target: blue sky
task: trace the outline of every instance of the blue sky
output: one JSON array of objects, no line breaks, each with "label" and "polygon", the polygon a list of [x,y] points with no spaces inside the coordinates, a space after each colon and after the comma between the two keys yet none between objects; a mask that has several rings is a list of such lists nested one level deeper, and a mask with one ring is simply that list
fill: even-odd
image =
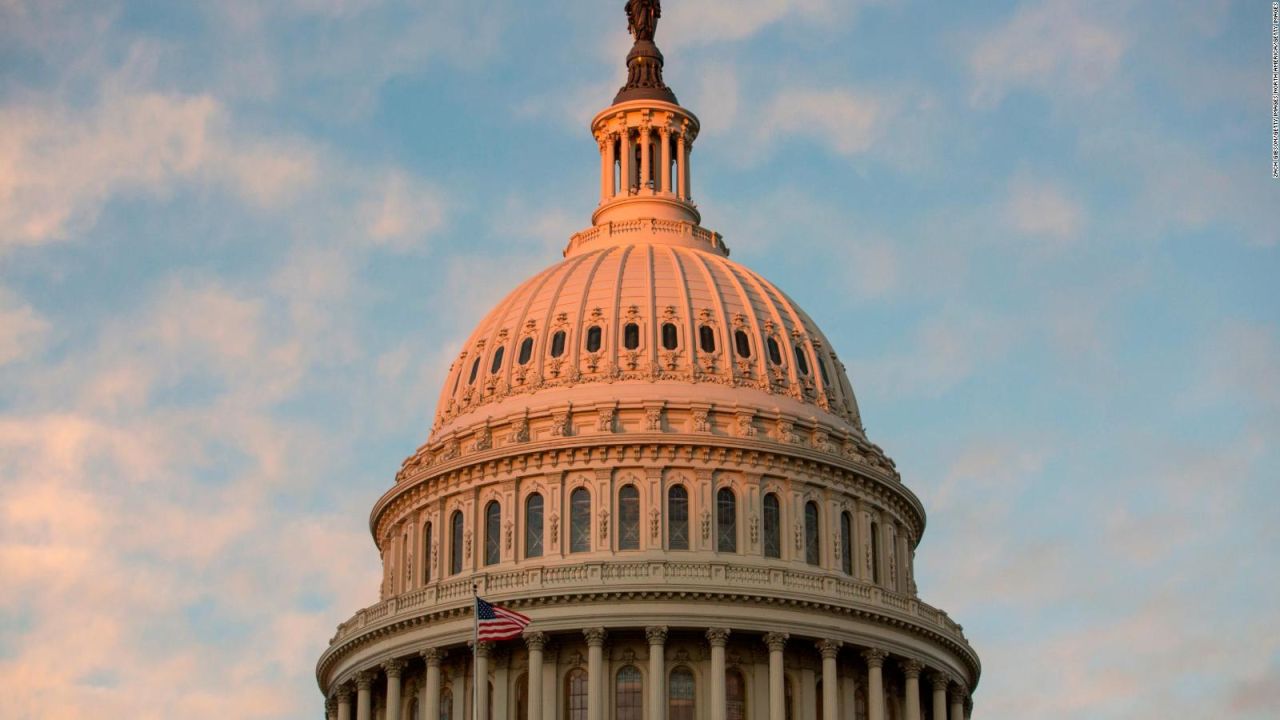
[{"label": "blue sky", "polygon": [[[308,0],[218,3],[0,0],[0,591],[0,687],[9,717],[304,718],[321,712],[313,664],[337,623],[376,599],[379,567],[365,518],[404,457],[426,438],[443,373],[471,326],[518,281],[557,259],[568,235],[589,225],[599,166],[586,124],[622,84],[627,39],[621,3]],[[1280,434],[1280,184],[1270,178],[1269,3],[1208,0],[945,3],[812,0],[671,0],[658,32],[671,87],[704,124],[693,158],[695,200],[738,258],[784,288],[819,322],[847,364],[871,437],[888,450],[931,514],[917,562],[922,597],[958,618],[985,661],[975,709],[979,718],[1276,717],[1280,712],[1277,438]]]}]

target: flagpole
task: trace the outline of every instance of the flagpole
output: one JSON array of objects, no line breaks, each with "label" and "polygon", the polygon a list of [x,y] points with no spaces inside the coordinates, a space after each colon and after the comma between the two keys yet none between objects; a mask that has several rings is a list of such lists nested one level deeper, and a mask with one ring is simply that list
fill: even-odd
[{"label": "flagpole", "polygon": [[473,697],[472,710],[473,720],[480,720],[478,714],[479,681],[478,674],[478,663],[477,663],[479,648],[478,631],[478,584],[473,582],[473,656],[472,660],[473,668]]}]

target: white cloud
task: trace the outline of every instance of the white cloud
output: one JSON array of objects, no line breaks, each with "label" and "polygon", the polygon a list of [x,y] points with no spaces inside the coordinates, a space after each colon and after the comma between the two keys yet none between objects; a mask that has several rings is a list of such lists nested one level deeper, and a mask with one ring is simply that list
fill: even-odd
[{"label": "white cloud", "polygon": [[403,172],[393,171],[377,183],[374,196],[366,204],[363,211],[366,222],[366,235],[374,245],[402,252],[423,248],[431,236],[445,224],[446,204],[437,191]]},{"label": "white cloud", "polygon": [[1017,233],[1050,239],[1059,244],[1065,244],[1074,239],[1084,222],[1084,210],[1059,184],[1023,176],[1015,178],[1010,185],[1008,198],[1003,209],[1006,222]]},{"label": "white cloud", "polygon": [[762,139],[769,139],[781,134],[791,134],[808,137],[843,155],[852,156],[866,152],[883,132],[891,113],[884,100],[846,88],[827,89],[788,89],[780,91],[769,103],[759,129]]},{"label": "white cloud", "polygon": [[1118,28],[1099,19],[1092,3],[1083,3],[1076,0],[1043,0],[1020,6],[1008,21],[982,38],[968,59],[974,82],[971,101],[978,106],[996,105],[1008,92],[1027,89],[1054,94],[1082,95],[1092,93],[1101,87],[1117,69],[1128,45],[1128,40]]},{"label": "white cloud", "polygon": [[0,366],[37,355],[42,349],[49,330],[49,323],[41,314],[20,298],[6,288],[0,287]]}]

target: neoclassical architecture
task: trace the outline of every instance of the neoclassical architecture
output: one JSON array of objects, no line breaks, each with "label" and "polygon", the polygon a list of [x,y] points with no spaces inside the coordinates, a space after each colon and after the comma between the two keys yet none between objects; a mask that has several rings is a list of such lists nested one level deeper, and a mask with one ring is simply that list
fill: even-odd
[{"label": "neoclassical architecture", "polygon": [[[316,670],[330,720],[960,720],[969,717],[981,664],[956,622],[918,597],[912,563],[925,526],[924,510],[881,449],[867,439],[845,367],[814,321],[766,278],[732,261],[721,235],[702,227],[692,188],[691,154],[700,123],[662,81],[663,57],[651,40],[660,10],[656,0],[627,2],[635,44],[627,58],[628,82],[590,125],[600,151],[600,198],[589,228],[570,238],[562,260],[517,287],[481,321],[451,366],[429,438],[405,463],[371,513],[370,526],[383,561],[382,600],[339,625]],[[472,646],[472,584],[482,596],[534,618],[523,640]],[[472,673],[488,682],[473,693]]]}]

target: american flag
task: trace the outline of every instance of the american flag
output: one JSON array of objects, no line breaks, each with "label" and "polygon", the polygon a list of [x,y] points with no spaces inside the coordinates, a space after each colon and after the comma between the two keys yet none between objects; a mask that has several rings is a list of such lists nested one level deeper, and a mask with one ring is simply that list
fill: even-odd
[{"label": "american flag", "polygon": [[505,640],[520,636],[523,630],[532,620],[528,617],[519,613],[490,603],[476,596],[475,615],[476,619],[477,639],[481,641]]}]

